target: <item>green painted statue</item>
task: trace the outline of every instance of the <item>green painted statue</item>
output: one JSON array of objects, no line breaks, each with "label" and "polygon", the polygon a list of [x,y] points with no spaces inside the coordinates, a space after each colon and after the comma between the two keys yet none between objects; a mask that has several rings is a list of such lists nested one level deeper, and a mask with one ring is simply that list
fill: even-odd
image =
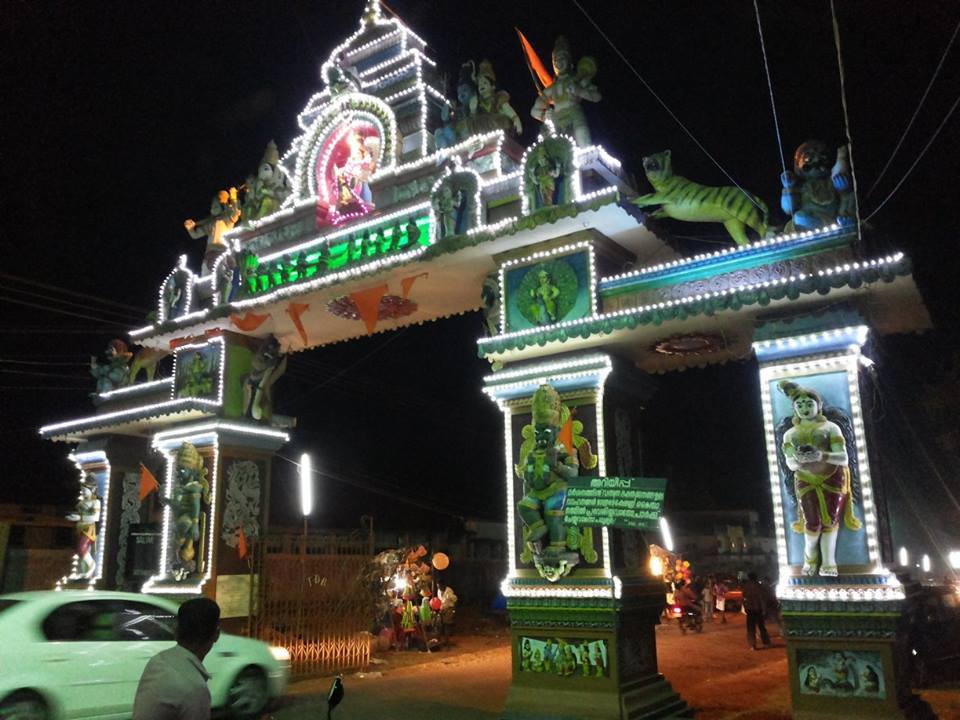
[{"label": "green painted statue", "polygon": [[202,558],[198,560],[196,556],[201,537],[201,519],[204,514],[203,507],[208,507],[211,501],[207,472],[202,457],[196,447],[190,443],[184,443],[178,450],[176,462],[175,483],[169,503],[174,517],[174,529],[178,560],[175,564],[174,574],[180,579],[191,574],[202,570]]},{"label": "green painted statue", "polygon": [[[553,582],[567,575],[580,562],[581,556],[588,562],[595,562],[597,557],[593,544],[592,527],[581,530],[564,522],[568,481],[578,475],[581,463],[588,468],[595,467],[597,458],[591,452],[589,444],[580,434],[583,424],[570,420],[570,410],[563,405],[557,390],[545,383],[535,393],[532,400],[532,423],[522,430],[523,439],[516,471],[523,484],[523,496],[518,505],[518,512],[524,524],[523,536],[524,548],[520,557],[521,562],[533,562],[542,577]],[[570,421],[573,452],[560,438],[562,428]]]},{"label": "green painted statue", "polygon": [[280,164],[278,148],[272,139],[267,146],[255,176],[249,176],[244,185],[245,194],[241,208],[243,222],[251,222],[271,214],[279,210],[283,202],[291,192],[286,176]]},{"label": "green painted statue", "polygon": [[650,216],[654,218],[668,218],[690,222],[710,222],[721,223],[738,246],[749,244],[746,228],[751,228],[762,238],[767,234],[769,209],[758,197],[733,186],[714,187],[702,185],[673,174],[671,154],[669,150],[643,158],[643,165],[647,179],[656,192],[635,198],[631,202],[640,207],[660,205]]}]

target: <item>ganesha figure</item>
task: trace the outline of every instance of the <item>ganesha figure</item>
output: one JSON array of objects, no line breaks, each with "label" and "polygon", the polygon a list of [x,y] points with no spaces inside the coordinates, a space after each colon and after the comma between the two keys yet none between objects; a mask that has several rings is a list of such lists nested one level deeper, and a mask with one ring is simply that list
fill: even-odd
[{"label": "ganesha figure", "polygon": [[518,512],[524,524],[523,535],[524,549],[520,557],[522,562],[533,562],[541,576],[553,583],[566,575],[579,563],[581,556],[589,562],[597,561],[590,527],[580,530],[565,523],[565,510],[568,482],[578,476],[581,459],[588,468],[596,465],[596,456],[591,454],[589,443],[578,434],[583,424],[574,422],[574,453],[560,439],[561,430],[569,418],[570,412],[562,403],[559,394],[551,385],[543,384],[535,393],[532,400],[532,423],[524,428],[519,460],[516,471],[523,484],[523,496],[518,505]]},{"label": "ganesha figure", "polygon": [[97,524],[100,520],[101,510],[101,502],[97,494],[98,490],[96,476],[92,473],[88,473],[84,476],[81,486],[80,496],[73,512],[67,515],[65,519],[76,522],[76,567],[70,579],[89,579],[93,577],[96,571],[96,561],[94,555],[95,545],[97,537]]},{"label": "ganesha figure", "polygon": [[171,507],[174,521],[174,531],[178,561],[175,564],[174,574],[179,580],[203,569],[196,557],[201,535],[201,523],[204,507],[210,504],[210,488],[207,478],[207,470],[204,465],[203,458],[195,446],[190,443],[185,443],[179,448],[176,458],[175,481],[171,498],[165,502]]},{"label": "ganesha figure", "polygon": [[826,408],[820,395],[813,390],[784,379],[779,384],[779,389],[792,400],[793,416],[785,419],[778,428],[781,469],[787,480],[787,489],[797,503],[799,519],[792,526],[793,532],[804,534],[804,553],[802,573],[809,576],[817,574],[824,576],[838,576],[836,552],[841,522],[847,530],[858,531],[862,526],[853,511],[853,476],[850,465],[856,461],[846,451],[850,440],[844,435],[853,435],[849,419],[836,409]]},{"label": "ganesha figure", "polygon": [[786,232],[813,230],[833,224],[850,225],[855,222],[855,201],[847,147],[840,147],[834,154],[823,141],[811,140],[800,145],[795,152],[793,172],[784,172],[781,178],[783,189],[781,195],[781,208],[792,218],[785,227]]}]

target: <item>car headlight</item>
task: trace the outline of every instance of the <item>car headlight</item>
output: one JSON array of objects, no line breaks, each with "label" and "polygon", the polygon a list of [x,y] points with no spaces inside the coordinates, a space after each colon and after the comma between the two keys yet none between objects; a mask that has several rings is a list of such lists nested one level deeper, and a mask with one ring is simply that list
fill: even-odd
[{"label": "car headlight", "polygon": [[280,662],[290,662],[290,653],[285,647],[277,646],[270,646],[269,651],[274,659]]}]

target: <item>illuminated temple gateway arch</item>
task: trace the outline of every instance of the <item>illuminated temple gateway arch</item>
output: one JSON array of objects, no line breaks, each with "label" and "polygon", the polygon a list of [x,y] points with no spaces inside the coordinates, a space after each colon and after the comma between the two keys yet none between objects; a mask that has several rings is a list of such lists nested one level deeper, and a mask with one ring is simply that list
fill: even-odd
[{"label": "illuminated temple gateway arch", "polygon": [[[254,188],[263,192],[242,208],[225,192],[208,223],[208,251],[199,275],[181,257],[159,290],[157,322],[129,332],[145,363],[172,352],[173,375],[142,382],[119,376],[101,386],[94,415],[44,426],[42,436],[70,444],[89,503],[79,525],[87,539],[61,587],[140,588],[145,592],[222,597],[246,571],[234,548],[256,538],[266,524],[271,455],[288,440],[289,420],[272,414],[269,386],[282,374],[285,354],[485,307],[490,336],[478,340],[479,353],[493,364],[483,388],[503,411],[510,570],[503,584],[510,612],[514,674],[505,714],[616,718],[665,717],[688,710],[658,670],[654,630],[663,602],[663,586],[647,570],[647,546],[637,530],[564,524],[562,487],[579,477],[631,476],[632,467],[614,467],[608,449],[615,440],[614,409],[631,401],[603,388],[611,372],[620,379],[757,355],[767,446],[794,704],[797,713],[896,716],[906,702],[893,633],[905,592],[884,565],[887,528],[877,520],[883,491],[870,477],[870,426],[858,389],[862,345],[869,335],[911,331],[929,324],[903,253],[864,257],[853,225],[830,224],[693,257],[679,256],[643,210],[616,157],[585,141],[590,132],[559,110],[535,143],[524,149],[509,134],[514,117],[502,106],[452,118],[425,42],[397,19],[382,18],[376,3],[368,3],[358,30],[334,50],[322,69],[326,83],[297,118],[301,132],[281,159],[268,149]],[[157,494],[144,487],[139,467],[156,450],[164,456],[161,548],[149,578],[130,577],[130,558],[137,550],[132,530]],[[811,692],[804,678],[833,661],[841,649],[845,670],[869,679],[828,699]]]}]

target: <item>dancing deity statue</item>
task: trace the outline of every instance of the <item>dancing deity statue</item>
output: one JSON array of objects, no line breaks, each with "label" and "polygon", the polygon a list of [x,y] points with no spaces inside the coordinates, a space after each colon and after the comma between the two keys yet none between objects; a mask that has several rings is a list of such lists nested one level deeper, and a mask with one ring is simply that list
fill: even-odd
[{"label": "dancing deity statue", "polygon": [[590,544],[583,552],[589,561],[596,557],[592,547],[592,535],[582,537],[576,527],[568,527],[564,520],[568,481],[578,476],[580,463],[576,452],[570,452],[560,438],[560,433],[566,414],[559,395],[552,386],[545,384],[539,387],[532,399],[532,424],[523,429],[524,439],[516,471],[523,484],[523,496],[518,505],[518,512],[525,526],[523,532],[524,551],[521,555],[521,562],[532,562],[543,577],[553,582],[568,574],[579,561],[581,544]]},{"label": "dancing deity statue", "polygon": [[794,172],[786,171],[781,177],[782,186],[781,205],[783,211],[792,216],[785,228],[786,232],[811,230],[837,223],[841,225],[855,224],[856,202],[846,146],[839,147],[834,155],[826,143],[818,140],[810,140],[799,146],[794,154]]},{"label": "dancing deity statue", "polygon": [[86,473],[81,484],[81,492],[74,511],[65,518],[76,523],[76,567],[70,579],[90,579],[96,573],[96,560],[94,556],[94,552],[97,535],[97,524],[100,520],[101,510],[101,502],[97,494],[98,490],[96,476],[92,473]]},{"label": "dancing deity statue", "polygon": [[179,562],[175,572],[181,578],[201,569],[200,564],[195,558],[201,535],[201,518],[204,506],[209,506],[211,500],[207,472],[202,457],[196,447],[190,443],[184,443],[179,449],[176,457],[175,482],[170,500],[165,501],[170,505],[174,521],[174,532]]},{"label": "dancing deity statue", "polygon": [[848,442],[839,423],[850,424],[841,414],[834,410],[828,413],[838,422],[828,419],[822,398],[815,390],[804,388],[788,380],[779,382],[779,389],[791,399],[794,415],[786,421],[791,425],[782,435],[781,445],[782,461],[793,474],[793,487],[787,486],[795,495],[799,518],[792,526],[793,532],[804,533],[804,557],[802,573],[809,576],[817,574],[818,567],[820,576],[838,576],[836,552],[841,520],[848,530],[857,531],[861,526],[853,511],[851,460],[847,448]]},{"label": "dancing deity statue", "polygon": [[234,227],[241,215],[237,191],[236,187],[228,190],[222,190],[211,200],[210,215],[205,219],[198,221],[188,219],[184,221],[184,227],[192,238],[197,239],[207,237],[207,244],[203,262],[203,273],[209,272],[215,260],[220,254],[228,249],[222,234]]},{"label": "dancing deity statue", "polygon": [[531,110],[532,117],[541,122],[550,120],[558,132],[572,135],[579,146],[584,147],[592,144],[590,131],[581,105],[582,101],[598,102],[602,96],[593,81],[597,68],[593,58],[583,57],[574,67],[570,45],[565,37],[561,36],[556,40],[552,55],[555,77],[552,82],[541,91]]},{"label": "dancing deity statue", "polygon": [[536,320],[538,324],[549,324],[557,321],[557,305],[556,301],[560,294],[560,289],[553,283],[549,273],[545,270],[539,270],[537,277],[537,286],[530,290],[531,302],[530,313]]},{"label": "dancing deity statue", "polygon": [[280,166],[278,148],[272,139],[268,144],[255,176],[249,176],[244,186],[245,190],[242,206],[242,217],[245,222],[253,221],[271,214],[278,210],[291,191],[286,174]]},{"label": "dancing deity statue", "polygon": [[95,357],[91,356],[90,361],[90,373],[96,380],[96,393],[102,393],[109,392],[126,384],[129,373],[129,364],[133,356],[124,340],[114,339],[108,345],[105,352],[107,362],[99,363]]},{"label": "dancing deity statue", "polygon": [[272,401],[272,386],[285,372],[287,364],[287,356],[281,352],[280,344],[274,337],[270,337],[263,344],[254,356],[251,363],[251,370],[244,378],[244,404],[245,414],[257,420],[269,422],[273,416]]}]

